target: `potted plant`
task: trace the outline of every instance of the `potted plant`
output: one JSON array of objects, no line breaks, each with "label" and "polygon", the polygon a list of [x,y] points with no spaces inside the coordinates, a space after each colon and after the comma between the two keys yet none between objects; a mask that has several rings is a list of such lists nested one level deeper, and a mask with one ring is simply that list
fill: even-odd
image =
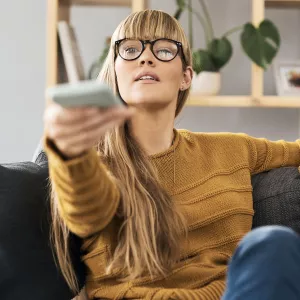
[{"label": "potted plant", "polygon": [[[188,11],[189,27],[189,40],[192,48],[193,56],[193,68],[195,73],[192,85],[193,92],[202,95],[215,95],[219,93],[221,82],[220,70],[228,63],[233,53],[233,48],[229,38],[230,35],[241,30],[240,40],[243,51],[254,63],[265,70],[271,64],[279,49],[280,45],[280,35],[278,30],[274,23],[266,19],[261,22],[257,28],[249,22],[225,32],[221,37],[216,37],[214,33],[211,17],[205,0],[198,0],[202,9],[202,14],[194,10],[192,6],[192,0],[176,0],[177,6],[177,10],[174,16],[178,21],[182,13],[186,10]],[[206,47],[202,49],[193,49],[193,33],[192,20],[193,14],[199,21],[204,31]]]},{"label": "potted plant", "polygon": [[100,56],[91,66],[88,73],[88,79],[92,79],[92,80],[97,78],[99,74],[103,64],[108,54],[110,46],[111,38],[112,37],[107,37],[106,39],[104,48]]}]

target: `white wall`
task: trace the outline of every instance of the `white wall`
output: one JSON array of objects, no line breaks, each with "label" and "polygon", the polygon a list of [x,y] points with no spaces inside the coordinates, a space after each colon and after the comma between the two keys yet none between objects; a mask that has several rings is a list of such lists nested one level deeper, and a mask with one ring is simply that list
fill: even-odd
[{"label": "white wall", "polygon": [[45,65],[45,30],[46,1],[27,0],[25,1],[20,0],[18,1],[2,1],[0,12],[0,39],[1,43],[0,52],[0,88],[1,92],[0,97],[0,163],[23,160],[30,160],[36,145],[42,132],[42,113],[44,105]]},{"label": "white wall", "polygon": [[[0,121],[0,163],[13,161],[30,160],[42,132],[42,117],[44,106],[45,69],[46,13],[46,1],[6,1],[2,4],[0,12],[0,64],[2,71],[0,75],[1,100]],[[185,128],[195,131],[222,131],[245,132],[254,136],[281,139],[292,140],[298,138],[298,109],[244,108],[216,108],[186,107],[176,123],[176,127]],[[117,9],[105,7],[73,7],[71,20],[76,30],[86,71],[102,50],[105,38],[110,35],[120,21],[131,11],[125,7]],[[234,55],[230,62],[223,70],[221,94],[227,95],[250,94],[250,61],[243,53],[239,43],[239,34],[234,34],[231,39],[234,46]],[[216,34],[220,35],[229,29],[251,19],[251,0],[209,0],[209,5],[215,27]],[[266,16],[272,19],[279,27],[282,37],[283,44],[278,57],[285,59],[298,59],[300,54],[300,37],[297,33],[300,23],[300,10],[274,10],[269,9]],[[151,0],[150,4],[151,8],[161,9],[173,14],[175,10],[175,0]],[[275,88],[272,70],[268,70],[265,75],[265,93],[270,95],[275,94]],[[195,19],[195,46],[199,47],[204,44],[203,32]],[[181,22],[187,31],[187,16],[183,15]]]}]

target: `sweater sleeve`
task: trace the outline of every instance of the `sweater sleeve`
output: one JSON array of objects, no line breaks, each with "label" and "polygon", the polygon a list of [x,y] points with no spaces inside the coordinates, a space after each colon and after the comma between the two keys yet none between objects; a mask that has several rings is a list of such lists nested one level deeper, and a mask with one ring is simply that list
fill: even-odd
[{"label": "sweater sleeve", "polygon": [[246,135],[245,136],[247,141],[250,148],[249,159],[251,175],[272,169],[287,166],[292,166],[299,167],[300,163],[300,139],[293,142],[284,141],[284,140],[273,141],[263,138],[256,138]]},{"label": "sweater sleeve", "polygon": [[48,157],[49,165],[49,175],[53,189],[54,189],[59,212],[66,225],[70,231],[82,238],[86,238],[103,229],[111,221],[117,210],[119,204],[120,194],[115,181],[113,177],[101,161],[95,149],[92,149],[83,155],[77,158],[69,160],[64,160],[57,150],[45,138],[44,147]]},{"label": "sweater sleeve", "polygon": [[[176,289],[173,293],[169,299],[175,299],[188,300],[193,299],[210,300],[221,299],[223,294],[224,294],[225,288],[226,285],[225,280],[216,280],[199,289]],[[158,297],[159,294],[154,295]],[[162,297],[161,297],[161,299],[167,299]]]}]

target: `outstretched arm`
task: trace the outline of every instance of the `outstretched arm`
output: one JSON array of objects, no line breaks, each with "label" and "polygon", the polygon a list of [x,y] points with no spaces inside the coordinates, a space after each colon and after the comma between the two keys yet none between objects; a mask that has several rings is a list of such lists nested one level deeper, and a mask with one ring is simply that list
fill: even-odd
[{"label": "outstretched arm", "polygon": [[255,174],[272,169],[281,167],[286,166],[293,166],[298,167],[300,164],[300,139],[293,142],[288,142],[283,140],[273,141],[263,138],[255,138],[244,134],[250,148],[249,159],[251,174]]},{"label": "outstretched arm", "polygon": [[82,238],[90,236],[97,232],[101,231],[112,219],[116,212],[120,198],[119,190],[113,177],[101,161],[95,149],[92,149],[85,154],[77,158],[65,161],[47,142],[45,148],[49,161],[49,172],[50,178],[56,197],[56,201],[60,214],[70,231]]}]

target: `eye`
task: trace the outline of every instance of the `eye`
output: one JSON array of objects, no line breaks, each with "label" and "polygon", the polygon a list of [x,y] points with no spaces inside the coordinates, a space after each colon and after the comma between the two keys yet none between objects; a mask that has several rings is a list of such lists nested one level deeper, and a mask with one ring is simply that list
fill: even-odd
[{"label": "eye", "polygon": [[139,51],[138,50],[138,49],[131,47],[129,47],[123,50],[128,54],[133,54]]},{"label": "eye", "polygon": [[159,48],[158,53],[160,53],[168,55],[172,55],[172,52],[168,49],[160,49]]},{"label": "eye", "polygon": [[156,51],[156,55],[162,59],[170,59],[174,57],[174,51],[172,51],[168,48],[161,48]]}]

